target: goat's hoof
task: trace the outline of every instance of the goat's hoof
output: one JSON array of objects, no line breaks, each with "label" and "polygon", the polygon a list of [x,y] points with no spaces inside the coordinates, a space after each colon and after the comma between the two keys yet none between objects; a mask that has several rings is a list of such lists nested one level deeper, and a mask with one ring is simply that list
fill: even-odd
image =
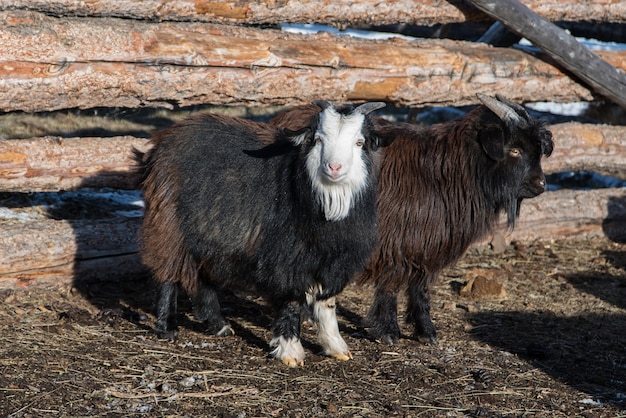
[{"label": "goat's hoof", "polygon": [[434,345],[434,346],[438,345],[438,341],[436,335],[418,335],[416,337],[419,342],[426,345]]},{"label": "goat's hoof", "polygon": [[370,340],[374,341],[378,343],[386,344],[391,346],[395,344],[399,341],[400,336],[392,333],[375,333],[371,332],[367,335],[369,336]]},{"label": "goat's hoof", "polygon": [[295,358],[291,357],[287,357],[282,359],[283,364],[284,364],[291,368],[299,367],[304,366],[304,360],[298,360]]},{"label": "goat's hoof", "polygon": [[220,337],[234,336],[235,334],[234,330],[231,328],[229,324],[225,324],[217,333],[213,334]]},{"label": "goat's hoof", "polygon": [[332,354],[332,357],[337,360],[340,361],[347,361],[353,359],[353,358],[352,354],[348,351],[347,353],[338,353]]},{"label": "goat's hoof", "polygon": [[383,335],[385,336],[381,336],[380,339],[377,339],[378,342],[392,346],[396,343],[397,343],[398,339],[390,335]]},{"label": "goat's hoof", "polygon": [[156,329],[154,331],[158,338],[163,340],[167,340],[172,342],[178,339],[178,331],[176,330],[162,330]]}]

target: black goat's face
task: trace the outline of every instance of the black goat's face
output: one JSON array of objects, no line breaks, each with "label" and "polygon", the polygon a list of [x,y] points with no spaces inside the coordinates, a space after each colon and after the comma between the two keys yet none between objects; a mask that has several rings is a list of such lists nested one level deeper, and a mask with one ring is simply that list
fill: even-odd
[{"label": "black goat's face", "polygon": [[542,156],[551,154],[552,148],[551,134],[540,121],[534,120],[534,124],[522,128],[497,125],[485,129],[479,133],[479,140],[484,152],[496,163],[493,181],[497,183],[502,182],[508,186],[509,199],[521,199],[534,197],[544,192],[546,188],[546,180],[541,165]]},{"label": "black goat's face", "polygon": [[485,153],[493,160],[497,162],[497,176],[495,181],[503,181],[513,188],[507,192],[515,195],[509,196],[509,200],[519,200],[527,198],[532,198],[544,192],[546,188],[546,180],[541,165],[541,160],[544,155],[548,156],[552,153],[553,145],[551,132],[546,129],[542,121],[530,116],[523,107],[498,95],[494,98],[482,95],[478,97],[488,109],[492,111],[499,120],[496,124],[488,123],[479,133],[479,141]]},{"label": "black goat's face", "polygon": [[541,167],[541,154],[533,147],[524,147],[514,145],[507,150],[508,165],[513,168],[513,172],[519,172],[521,182],[520,182],[517,194],[518,199],[532,198],[544,192],[546,187],[546,181],[545,176]]},{"label": "black goat's face", "polygon": [[523,141],[525,147],[521,151],[527,154],[524,164],[528,166],[527,173],[524,177],[525,180],[522,185],[519,196],[521,198],[531,198],[543,193],[546,189],[546,179],[541,166],[542,157],[551,155],[553,148],[552,133],[544,127],[544,124],[539,121],[535,120],[535,124],[524,130],[521,134],[527,135]]},{"label": "black goat's face", "polygon": [[[507,223],[509,227],[513,228],[519,213],[522,200],[535,197],[544,192],[546,188],[546,179],[541,166],[541,160],[545,152],[541,142],[535,134],[534,129],[516,129],[510,130],[504,126],[504,131],[500,130],[502,137],[501,148],[494,147],[490,151],[483,143],[483,151],[487,153],[492,160],[490,174],[484,179],[487,189],[491,191],[497,207],[507,213]],[[548,131],[538,124],[543,134],[551,135]],[[479,135],[481,142],[485,142],[484,135]],[[490,132],[491,135],[495,134],[495,130]],[[492,158],[497,154],[500,158]]]},{"label": "black goat's face", "polygon": [[517,109],[512,109],[519,117],[512,116],[513,120],[502,120],[498,114],[482,113],[482,119],[477,130],[479,144],[490,162],[486,161],[489,174],[483,178],[485,188],[492,196],[497,207],[507,213],[509,227],[513,228],[516,220],[519,215],[520,206],[523,199],[532,198],[544,192],[546,188],[546,180],[541,165],[542,156],[550,156],[553,148],[552,135],[545,127],[543,121],[530,117],[525,111],[517,113]]}]

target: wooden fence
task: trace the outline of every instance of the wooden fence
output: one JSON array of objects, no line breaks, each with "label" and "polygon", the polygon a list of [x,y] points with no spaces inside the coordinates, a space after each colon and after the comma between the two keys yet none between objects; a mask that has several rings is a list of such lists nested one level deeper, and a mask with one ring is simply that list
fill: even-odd
[{"label": "wooden fence", "polygon": [[[74,108],[159,106],[166,107],[206,104],[259,106],[299,104],[322,98],[336,102],[382,100],[400,106],[476,104],[475,93],[502,93],[516,101],[593,101],[598,95],[540,55],[513,48],[495,48],[483,43],[437,39],[409,40],[404,39],[372,40],[324,34],[303,35],[286,33],[270,26],[283,22],[318,22],[342,27],[351,24],[430,24],[489,21],[486,15],[462,1],[396,1],[392,2],[333,0],[237,2],[214,1],[120,0],[83,1],[73,0],[0,0],[0,112],[35,112]],[[110,277],[144,272],[136,251],[139,220],[121,218],[97,220],[42,219],[30,222],[0,220],[0,287],[14,287],[30,283],[56,283],[78,277]],[[49,137],[0,141],[0,193],[68,190],[83,187],[132,188],[128,177],[131,147],[147,148],[146,140],[129,136],[105,138],[65,138]],[[620,189],[553,191],[524,202],[519,226],[506,239],[546,239],[602,235],[618,240],[626,239],[626,191]],[[574,123],[552,125],[557,150],[544,164],[547,173],[575,170],[588,170],[626,179],[625,127]],[[564,0],[528,0],[523,3],[550,21],[588,21],[626,23],[626,3],[595,0],[573,4]],[[597,51],[597,55],[613,66],[626,72],[626,51]]]}]

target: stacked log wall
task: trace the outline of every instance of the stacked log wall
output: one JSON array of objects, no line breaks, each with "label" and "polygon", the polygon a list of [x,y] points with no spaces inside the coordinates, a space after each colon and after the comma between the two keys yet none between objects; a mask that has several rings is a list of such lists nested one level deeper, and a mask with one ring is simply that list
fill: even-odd
[{"label": "stacked log wall", "polygon": [[[39,112],[73,108],[162,106],[167,108],[202,104],[261,106],[299,104],[322,98],[336,102],[382,100],[398,106],[461,105],[476,104],[476,93],[494,94],[502,92],[514,101],[593,101],[598,95],[537,53],[513,48],[494,48],[486,44],[438,39],[412,40],[399,38],[384,40],[358,39],[324,33],[305,35],[286,33],[270,26],[285,22],[301,23],[316,22],[342,27],[352,24],[376,25],[402,23],[423,25],[484,21],[490,19],[464,2],[430,0],[419,2],[401,0],[393,2],[364,1],[240,2],[151,0],[139,3],[134,1],[0,0],[0,112]],[[0,288],[33,283],[59,283],[80,275],[93,278],[143,272],[137,253],[138,219],[75,220],[39,218],[35,221],[3,221],[0,230]],[[68,138],[50,137],[19,140],[0,139],[0,193],[50,192],[88,187],[132,188],[130,150],[148,148],[147,140],[127,135],[107,138]],[[566,190],[548,192],[523,204],[520,222],[507,240],[552,239],[601,235],[620,241],[626,238],[626,192],[622,189]],[[626,179],[625,127],[574,123],[552,125],[556,146],[554,155],[543,163],[547,173],[586,170]],[[525,0],[528,7],[549,20],[626,23],[626,4],[595,0],[576,4],[566,1]],[[626,51],[597,51],[599,56],[618,69],[626,70]]]}]

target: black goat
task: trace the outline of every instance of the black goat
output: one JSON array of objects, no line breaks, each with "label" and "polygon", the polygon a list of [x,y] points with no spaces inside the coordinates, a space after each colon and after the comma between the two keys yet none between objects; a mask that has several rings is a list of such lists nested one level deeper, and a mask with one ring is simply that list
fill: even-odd
[{"label": "black goat", "polygon": [[172,339],[176,337],[176,306],[178,286],[193,297],[195,317],[207,323],[207,332],[218,335],[230,335],[231,329],[222,315],[214,286],[233,282],[252,283],[270,300],[277,314],[272,326],[274,355],[290,366],[303,365],[304,351],[300,341],[300,313],[303,305],[310,304],[318,326],[318,339],[326,354],[345,361],[353,356],[339,333],[335,311],[334,298],[357,272],[363,269],[377,241],[375,208],[377,183],[376,148],[386,144],[373,134],[375,123],[367,114],[385,104],[369,102],[354,109],[348,106],[337,109],[327,102],[316,102],[323,110],[309,118],[307,125],[297,132],[283,130],[271,125],[211,114],[197,115],[155,134],[152,139],[153,147],[145,155],[135,151],[146,207],[141,239],[143,259],[159,284],[156,329],[159,334]]}]

